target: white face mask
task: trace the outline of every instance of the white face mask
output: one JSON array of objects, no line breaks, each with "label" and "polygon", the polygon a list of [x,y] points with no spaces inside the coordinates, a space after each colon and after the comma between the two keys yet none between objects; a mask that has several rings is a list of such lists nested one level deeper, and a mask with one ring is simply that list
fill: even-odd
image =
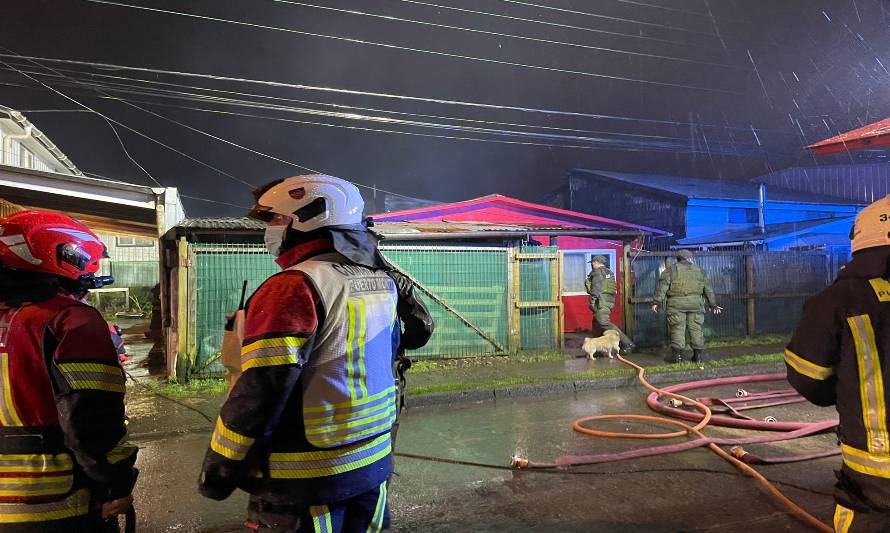
[{"label": "white face mask", "polygon": [[287,232],[288,226],[281,225],[283,226],[267,226],[264,235],[264,243],[268,252],[274,256],[279,256],[281,252],[281,248]]}]

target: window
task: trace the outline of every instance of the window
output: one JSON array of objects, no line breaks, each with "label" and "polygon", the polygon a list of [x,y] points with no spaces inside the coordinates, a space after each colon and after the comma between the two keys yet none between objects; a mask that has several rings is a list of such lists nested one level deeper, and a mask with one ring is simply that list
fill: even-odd
[{"label": "window", "polygon": [[587,294],[584,283],[590,270],[590,266],[589,261],[592,256],[600,254],[606,256],[609,261],[607,267],[615,272],[616,258],[614,250],[572,250],[564,252],[563,261],[564,288],[563,289],[563,296],[574,296]]},{"label": "window", "polygon": [[729,208],[728,213],[728,222],[731,224],[755,224],[759,222],[759,215],[757,209],[747,208]]},{"label": "window", "polygon": [[152,240],[129,236],[117,236],[116,239],[116,243],[118,247],[154,247],[156,242]]}]

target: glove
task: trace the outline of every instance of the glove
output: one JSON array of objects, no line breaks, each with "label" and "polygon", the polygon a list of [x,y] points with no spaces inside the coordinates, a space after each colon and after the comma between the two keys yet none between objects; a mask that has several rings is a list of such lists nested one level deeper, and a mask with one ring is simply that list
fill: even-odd
[{"label": "glove", "polygon": [[206,460],[199,480],[199,492],[204,496],[213,500],[222,501],[229,497],[236,488],[236,482],[237,474],[232,466],[224,462],[214,462],[210,460]]}]

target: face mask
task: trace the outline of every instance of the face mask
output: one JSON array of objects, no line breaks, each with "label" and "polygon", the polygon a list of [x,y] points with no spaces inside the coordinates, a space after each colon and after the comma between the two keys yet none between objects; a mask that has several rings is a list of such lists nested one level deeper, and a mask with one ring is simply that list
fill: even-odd
[{"label": "face mask", "polygon": [[288,226],[267,226],[264,235],[264,243],[268,252],[274,256],[279,256],[281,252],[281,247],[285,238]]}]

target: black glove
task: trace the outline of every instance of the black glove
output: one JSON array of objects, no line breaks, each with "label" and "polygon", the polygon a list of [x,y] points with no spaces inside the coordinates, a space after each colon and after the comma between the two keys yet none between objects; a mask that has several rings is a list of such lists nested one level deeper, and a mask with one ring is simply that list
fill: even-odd
[{"label": "black glove", "polygon": [[208,458],[205,462],[199,481],[199,492],[204,496],[213,500],[222,501],[229,497],[236,488],[236,481],[238,473],[234,467],[226,462],[215,462]]}]

